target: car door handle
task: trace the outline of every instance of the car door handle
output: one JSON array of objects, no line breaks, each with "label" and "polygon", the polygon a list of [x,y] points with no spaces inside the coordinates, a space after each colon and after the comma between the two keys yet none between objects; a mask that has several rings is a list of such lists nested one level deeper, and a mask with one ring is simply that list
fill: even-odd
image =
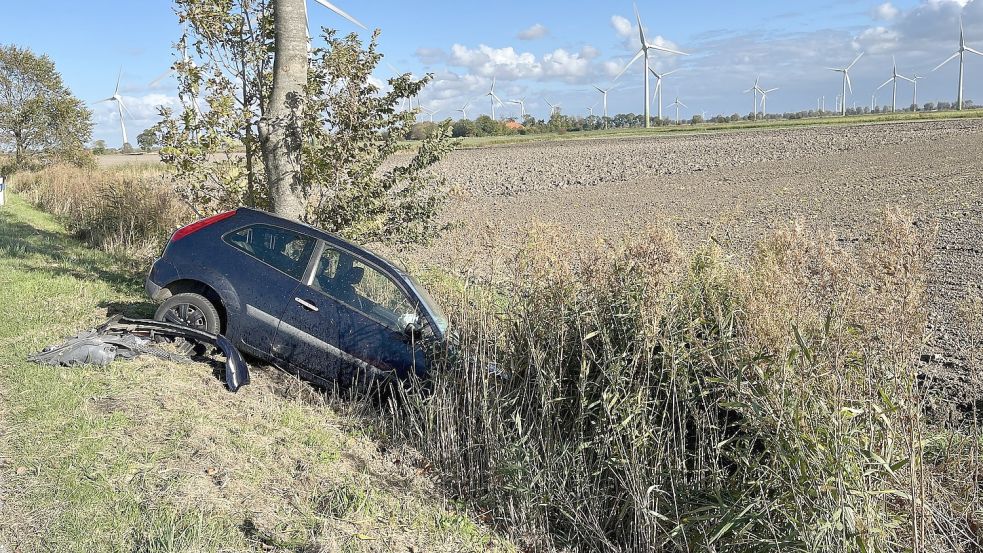
[{"label": "car door handle", "polygon": [[297,297],[293,299],[304,308],[314,312],[318,312],[319,308],[312,303]]}]

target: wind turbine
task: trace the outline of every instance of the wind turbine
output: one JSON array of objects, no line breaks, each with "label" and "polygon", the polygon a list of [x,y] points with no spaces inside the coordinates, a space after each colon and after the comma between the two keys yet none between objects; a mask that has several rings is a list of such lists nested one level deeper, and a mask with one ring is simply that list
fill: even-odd
[{"label": "wind turbine", "polygon": [[491,118],[496,121],[495,106],[496,100],[499,104],[504,106],[504,102],[495,94],[494,89],[496,82],[496,77],[493,78],[489,92],[485,95],[490,98],[491,110]]},{"label": "wind turbine", "polygon": [[896,111],[897,94],[897,81],[900,79],[911,82],[915,82],[915,81],[898,73],[897,70],[896,61],[892,56],[893,67],[892,76],[880,86],[876,89],[879,90],[885,86],[893,82],[892,112],[892,113]]},{"label": "wind turbine", "polygon": [[509,103],[516,104],[520,105],[520,119],[524,121],[525,115],[525,99],[524,98],[520,99],[514,99],[509,101]]},{"label": "wind turbine", "polygon": [[960,27],[959,50],[932,70],[934,72],[949,62],[957,57],[959,58],[959,71],[958,82],[957,105],[957,110],[962,110],[963,106],[964,63],[965,59],[965,53],[968,52],[983,56],[983,52],[978,51],[970,47],[966,46],[965,41],[962,19],[960,17]]},{"label": "wind turbine", "polygon": [[646,40],[641,20],[637,8],[636,4],[634,8],[639,31],[640,48],[636,54],[615,78],[616,81],[635,61],[644,56],[644,66],[643,70],[644,78],[644,112],[645,128],[650,128],[650,95],[649,74],[650,70],[649,63],[649,51],[653,50],[682,55],[687,55],[689,54],[657,45],[651,44]]},{"label": "wind turbine", "polygon": [[586,108],[588,112],[588,117],[593,117],[593,112],[594,106],[590,106]]},{"label": "wind turbine", "polygon": [[662,99],[662,79],[666,76],[678,71],[680,69],[675,69],[667,72],[657,73],[653,68],[648,70],[655,76],[657,80],[655,88],[655,95],[657,96],[658,112],[658,119],[661,120],[663,116],[662,111],[663,104]]},{"label": "wind turbine", "polygon": [[466,120],[468,119],[467,114],[467,109],[470,105],[470,100],[469,100],[461,107],[454,111],[460,112],[463,114],[463,118]]},{"label": "wind turbine", "polygon": [[554,104],[550,102],[546,99],[544,98],[545,103],[550,107],[550,117],[552,117],[554,113],[558,111],[559,110],[561,106],[558,104]]},{"label": "wind turbine", "polygon": [[[327,0],[315,0],[316,2],[361,28],[365,30],[368,30],[366,26],[356,19]],[[311,51],[311,37],[309,27],[309,19],[307,9],[307,3],[304,1],[305,31],[307,35],[308,43],[308,50]]]},{"label": "wind turbine", "polygon": [[761,96],[761,109],[763,118],[766,118],[767,114],[766,108],[766,104],[767,94],[778,90],[778,87],[766,90],[760,90]]},{"label": "wind turbine", "polygon": [[924,76],[920,76],[916,74],[912,77],[911,81],[913,85],[913,98],[912,103],[913,107],[913,111],[918,111],[917,94],[917,90],[918,80],[925,78]]},{"label": "wind turbine", "polygon": [[603,95],[603,110],[604,124],[606,129],[607,127],[608,112],[607,107],[607,93],[615,87],[611,86],[606,89],[602,89],[594,84],[593,88]]},{"label": "wind turbine", "polygon": [[430,122],[433,123],[433,117],[437,112],[438,114],[440,110],[432,110],[428,108],[421,105],[419,106],[420,110],[429,115],[430,119]]},{"label": "wind turbine", "polygon": [[760,76],[756,78],[754,85],[750,88],[744,91],[746,93],[751,92],[753,95],[753,119],[757,119],[757,112],[758,100],[757,95],[760,90],[759,83]]},{"label": "wind turbine", "polygon": [[845,101],[847,90],[852,94],[852,85],[849,76],[849,71],[859,60],[863,56],[865,52],[861,52],[849,65],[843,68],[834,68],[828,67],[827,69],[835,72],[839,72],[843,73],[842,96],[844,100],[841,105],[841,115],[846,116],[846,103]]},{"label": "wind turbine", "polygon": [[[391,63],[388,63],[389,68],[393,71],[393,77],[398,78],[404,75],[408,75],[408,77],[412,80],[415,78],[412,72],[405,73]],[[407,109],[407,102],[409,111],[413,109],[413,96],[410,97],[403,99],[403,110],[406,111]],[[419,98],[417,98],[417,108],[420,108]]]},{"label": "wind turbine", "polygon": [[119,93],[119,89],[122,71],[122,67],[120,69],[114,93],[111,97],[95,102],[95,104],[116,101],[118,113],[120,120],[123,143],[124,148],[127,143],[128,145],[128,140],[124,118],[124,111],[132,117],[129,111],[125,106]]},{"label": "wind turbine", "polygon": [[872,114],[873,113],[875,108],[876,100],[876,90],[871,96],[871,106],[870,110]]},{"label": "wind turbine", "polygon": [[679,115],[679,110],[680,106],[685,108],[688,107],[684,103],[680,102],[677,95],[673,103],[669,104],[669,108],[675,106],[676,116],[675,121],[678,126],[680,120]]},{"label": "wind turbine", "polygon": [[[182,55],[182,61],[187,71],[188,67],[195,67],[195,63],[188,53],[187,43],[188,37],[188,28],[186,23],[183,27],[183,34],[180,43],[180,47]],[[150,83],[147,88],[154,88],[159,82],[168,77],[177,74],[177,69],[173,66]],[[199,119],[203,117],[200,107],[194,95],[192,93],[190,102],[196,114]],[[183,104],[187,107],[187,103],[183,95],[179,90],[179,98]]]}]

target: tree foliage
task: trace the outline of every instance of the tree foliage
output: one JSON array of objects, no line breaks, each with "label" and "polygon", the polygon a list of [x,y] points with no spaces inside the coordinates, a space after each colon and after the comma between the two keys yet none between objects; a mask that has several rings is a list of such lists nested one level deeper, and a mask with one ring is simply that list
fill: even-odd
[{"label": "tree foliage", "polygon": [[159,139],[153,127],[146,129],[137,136],[137,142],[141,150],[145,152],[149,152],[155,149],[159,144]]},{"label": "tree foliage", "polygon": [[[378,241],[397,243],[422,241],[434,235],[439,207],[445,194],[443,181],[429,170],[451,147],[449,123],[436,126],[405,165],[388,163],[415,121],[415,113],[397,110],[404,100],[418,94],[432,77],[415,80],[406,74],[390,78],[385,92],[369,78],[383,56],[377,51],[378,31],[366,47],[354,34],[340,39],[333,31],[325,30],[323,47],[311,51],[302,127],[302,198],[305,207],[302,219],[361,242]],[[271,203],[263,166],[263,144],[259,141],[260,121],[268,114],[274,56],[272,0],[177,0],[177,14],[187,30],[175,46],[180,58],[174,65],[184,106],[180,112],[162,109],[162,120],[154,129],[162,142],[161,158],[175,168],[181,196],[202,215],[241,205],[270,209]]]},{"label": "tree foliage", "polygon": [[51,59],[15,45],[0,46],[0,148],[14,151],[16,164],[23,164],[35,158],[43,162],[57,159],[82,165],[90,161],[83,145],[90,139],[92,130],[91,112],[65,86]]},{"label": "tree foliage", "polygon": [[175,169],[175,178],[182,196],[198,212],[204,214],[242,205],[269,208],[268,192],[264,184],[259,141],[259,122],[264,113],[272,82],[273,52],[273,16],[270,2],[263,0],[176,0],[176,13],[185,30],[175,46],[178,58],[173,67],[177,76],[182,109],[178,112],[161,108],[162,121],[153,128],[161,140],[161,155],[163,160]]},{"label": "tree foliage", "polygon": [[407,74],[390,79],[391,90],[384,93],[369,78],[383,56],[377,50],[377,30],[366,49],[355,33],[339,39],[333,30],[325,30],[326,47],[316,50],[309,77],[305,126],[304,182],[308,184],[307,220],[359,242],[383,241],[392,243],[423,242],[435,234],[439,207],[445,192],[444,180],[428,170],[451,149],[451,126],[449,122],[434,125],[407,164],[382,170],[383,164],[397,152],[400,139],[410,131],[415,121],[415,113],[396,110],[403,99],[417,95],[433,76],[413,81]]}]

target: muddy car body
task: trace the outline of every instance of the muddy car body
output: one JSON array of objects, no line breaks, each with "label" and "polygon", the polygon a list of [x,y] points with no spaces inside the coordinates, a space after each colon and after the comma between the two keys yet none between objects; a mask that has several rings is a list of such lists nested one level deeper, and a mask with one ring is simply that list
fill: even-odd
[{"label": "muddy car body", "polygon": [[445,342],[447,320],[425,290],[414,278],[379,256],[330,233],[258,210],[242,208],[205,219],[176,231],[146,279],[146,290],[152,299],[161,303],[155,318],[223,334],[245,353],[278,364],[322,385],[358,379],[363,382],[392,377],[424,376],[429,368],[428,350]]}]

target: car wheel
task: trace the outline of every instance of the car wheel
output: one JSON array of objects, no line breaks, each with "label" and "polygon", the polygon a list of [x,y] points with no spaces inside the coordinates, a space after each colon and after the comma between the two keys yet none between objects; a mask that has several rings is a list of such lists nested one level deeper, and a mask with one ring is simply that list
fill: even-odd
[{"label": "car wheel", "polygon": [[161,304],[155,314],[155,320],[177,324],[216,334],[220,332],[220,319],[216,307],[207,299],[199,294],[191,293],[180,293],[171,297]]}]

